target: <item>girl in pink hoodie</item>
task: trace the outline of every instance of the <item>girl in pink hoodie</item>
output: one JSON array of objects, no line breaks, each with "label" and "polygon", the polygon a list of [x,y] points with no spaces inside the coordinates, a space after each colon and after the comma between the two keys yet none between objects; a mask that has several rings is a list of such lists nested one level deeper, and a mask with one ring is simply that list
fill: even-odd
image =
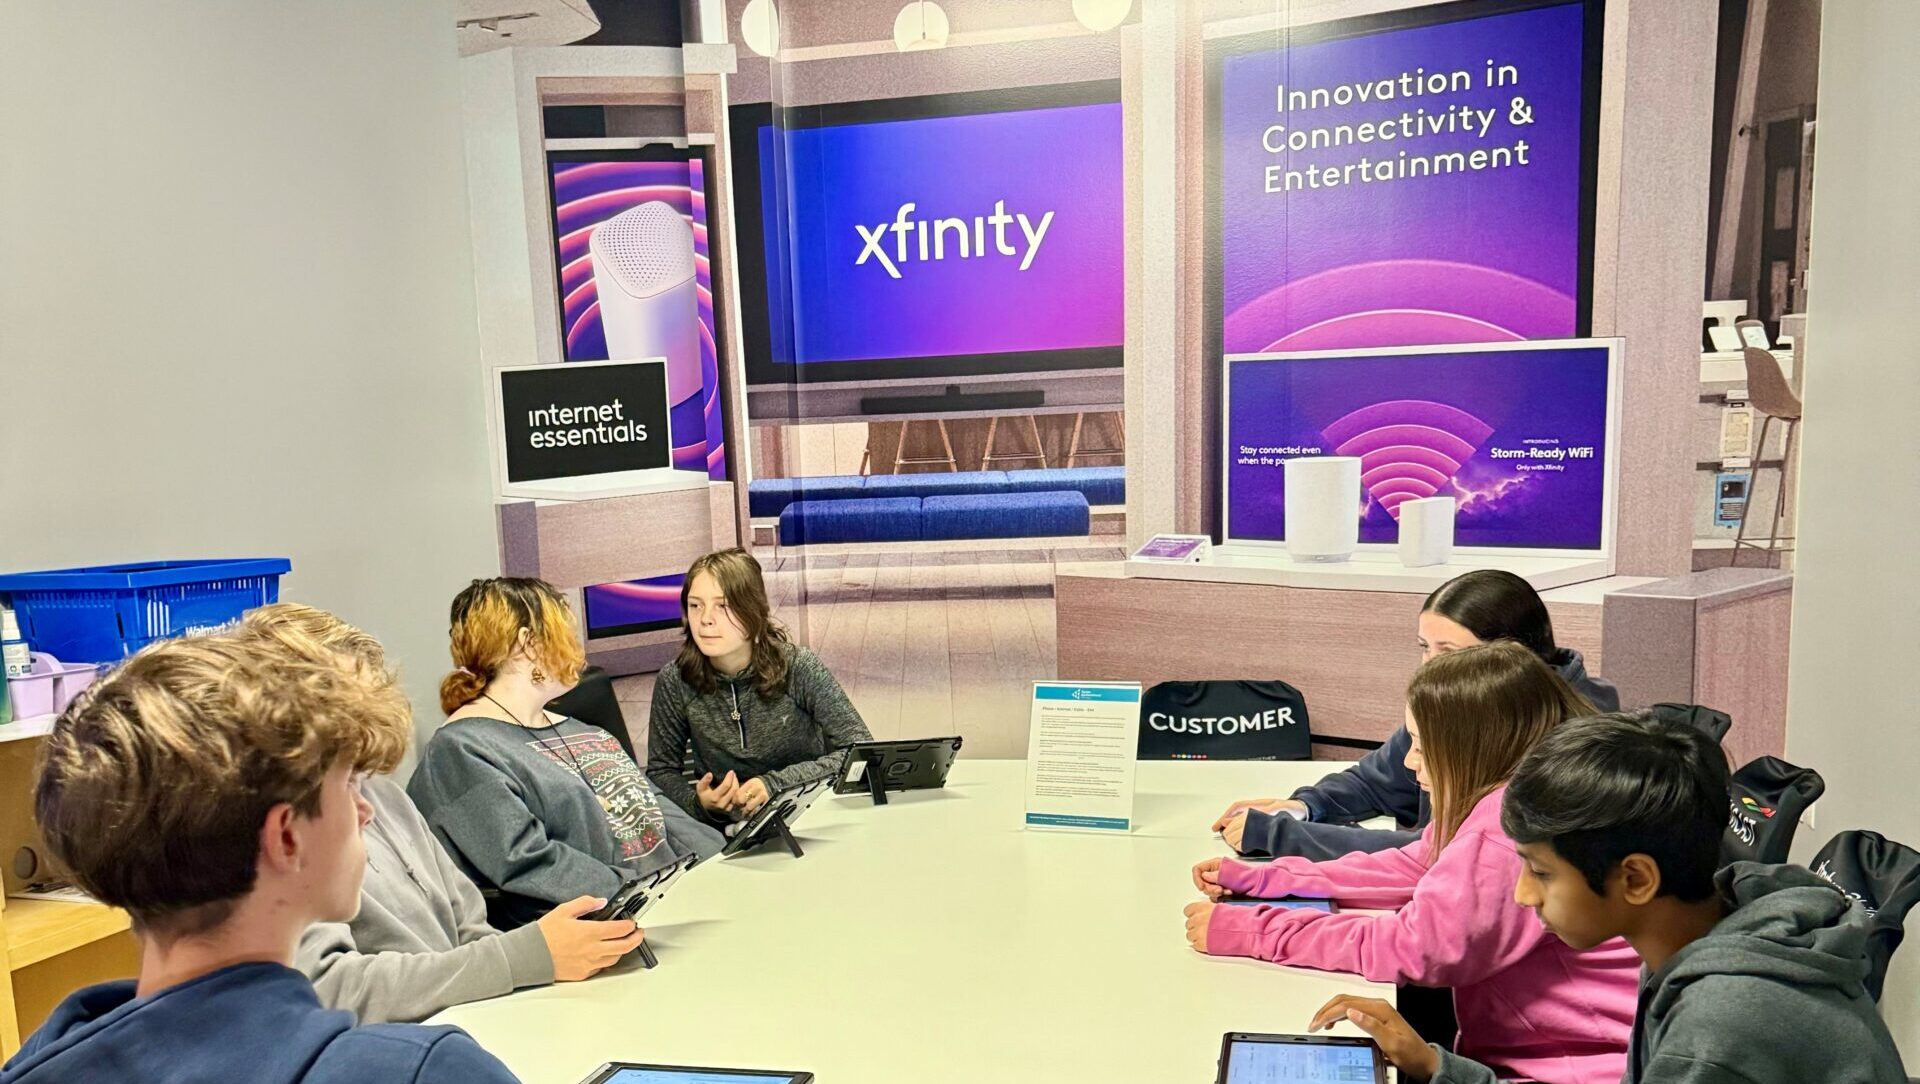
[{"label": "girl in pink hoodie", "polygon": [[1590,707],[1530,651],[1506,640],[1438,656],[1421,667],[1407,689],[1407,726],[1413,740],[1406,762],[1432,800],[1433,820],[1416,842],[1396,850],[1352,854],[1324,863],[1284,857],[1264,866],[1214,858],[1195,866],[1195,884],[1208,896],[1330,898],[1353,907],[1391,910],[1374,915],[1197,902],[1187,908],[1188,936],[1196,948],[1211,955],[1256,957],[1282,964],[1351,972],[1370,980],[1453,988],[1459,1028],[1456,1051],[1495,1068],[1501,1078],[1555,1084],[1613,1084],[1622,1078],[1636,1006],[1639,964],[1632,948],[1617,939],[1585,952],[1572,951],[1512,898],[1522,862],[1500,826],[1501,797],[1514,767],[1542,735],[1566,718],[1592,713]]}]

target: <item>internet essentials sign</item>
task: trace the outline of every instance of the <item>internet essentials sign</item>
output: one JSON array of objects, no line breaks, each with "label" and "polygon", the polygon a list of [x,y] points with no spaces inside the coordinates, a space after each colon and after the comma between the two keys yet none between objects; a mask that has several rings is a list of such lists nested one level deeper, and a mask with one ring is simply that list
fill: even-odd
[{"label": "internet essentials sign", "polygon": [[498,376],[508,483],[518,483],[672,467],[665,364],[661,359],[534,366],[498,370]]}]

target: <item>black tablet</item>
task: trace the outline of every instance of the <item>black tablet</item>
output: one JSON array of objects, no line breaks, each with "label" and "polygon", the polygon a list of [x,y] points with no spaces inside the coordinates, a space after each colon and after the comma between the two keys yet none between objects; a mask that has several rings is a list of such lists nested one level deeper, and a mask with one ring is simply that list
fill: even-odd
[{"label": "black tablet", "polygon": [[1322,1084],[1329,1081],[1344,1084],[1386,1084],[1387,1062],[1377,1047],[1365,1037],[1235,1033],[1225,1034],[1216,1084]]},{"label": "black tablet", "polygon": [[886,792],[943,787],[963,740],[959,735],[941,738],[859,742],[850,747],[841,772],[833,785],[837,794],[871,794],[876,804],[884,804]]},{"label": "black tablet", "polygon": [[590,920],[603,921],[622,919],[637,921],[689,869],[698,861],[697,856],[689,855],[668,866],[625,883],[608,901],[606,905],[585,917]]},{"label": "black tablet", "polygon": [[1335,914],[1340,909],[1334,901],[1323,899],[1292,897],[1272,898],[1258,898],[1226,896],[1213,901],[1218,904],[1228,906],[1261,906],[1279,908],[1312,910]]},{"label": "black tablet", "polygon": [[580,1084],[812,1084],[814,1077],[810,1072],[710,1068],[616,1062],[604,1064]]},{"label": "black tablet", "polygon": [[776,839],[783,840],[798,858],[801,854],[800,849],[787,830],[828,788],[831,777],[823,777],[817,780],[790,788],[772,796],[756,812],[734,829],[721,853],[723,857],[732,856]]}]

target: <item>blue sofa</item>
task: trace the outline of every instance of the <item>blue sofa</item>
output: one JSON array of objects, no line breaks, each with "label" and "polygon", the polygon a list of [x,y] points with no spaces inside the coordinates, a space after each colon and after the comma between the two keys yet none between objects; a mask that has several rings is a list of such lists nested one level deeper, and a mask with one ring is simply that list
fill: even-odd
[{"label": "blue sofa", "polygon": [[798,501],[827,501],[872,498],[932,497],[1074,491],[1081,493],[1089,505],[1120,505],[1125,503],[1125,468],[1118,466],[864,476],[823,476],[755,480],[749,484],[749,511],[752,519],[778,518],[786,507]]},{"label": "blue sofa", "polygon": [[916,541],[922,537],[922,502],[918,497],[799,501],[787,506],[780,515],[780,539],[782,546],[829,542],[883,542]]}]

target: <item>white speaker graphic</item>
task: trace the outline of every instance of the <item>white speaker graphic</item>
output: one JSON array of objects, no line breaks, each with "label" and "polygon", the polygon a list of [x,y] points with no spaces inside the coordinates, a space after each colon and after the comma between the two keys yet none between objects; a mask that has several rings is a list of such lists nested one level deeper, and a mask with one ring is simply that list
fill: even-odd
[{"label": "white speaker graphic", "polygon": [[1331,562],[1347,560],[1357,548],[1361,502],[1361,461],[1359,457],[1319,456],[1288,459],[1284,464],[1286,543],[1290,557],[1302,561]]},{"label": "white speaker graphic", "polygon": [[691,226],[673,207],[662,201],[650,201],[628,209],[594,227],[589,244],[596,294],[610,361],[660,357],[666,360],[670,407],[697,393],[702,382],[694,242]]},{"label": "white speaker graphic", "polygon": [[1399,503],[1396,510],[1398,519],[1398,556],[1404,567],[1413,568],[1444,564],[1450,559],[1454,541],[1456,513],[1456,499],[1450,496],[1409,499]]}]

